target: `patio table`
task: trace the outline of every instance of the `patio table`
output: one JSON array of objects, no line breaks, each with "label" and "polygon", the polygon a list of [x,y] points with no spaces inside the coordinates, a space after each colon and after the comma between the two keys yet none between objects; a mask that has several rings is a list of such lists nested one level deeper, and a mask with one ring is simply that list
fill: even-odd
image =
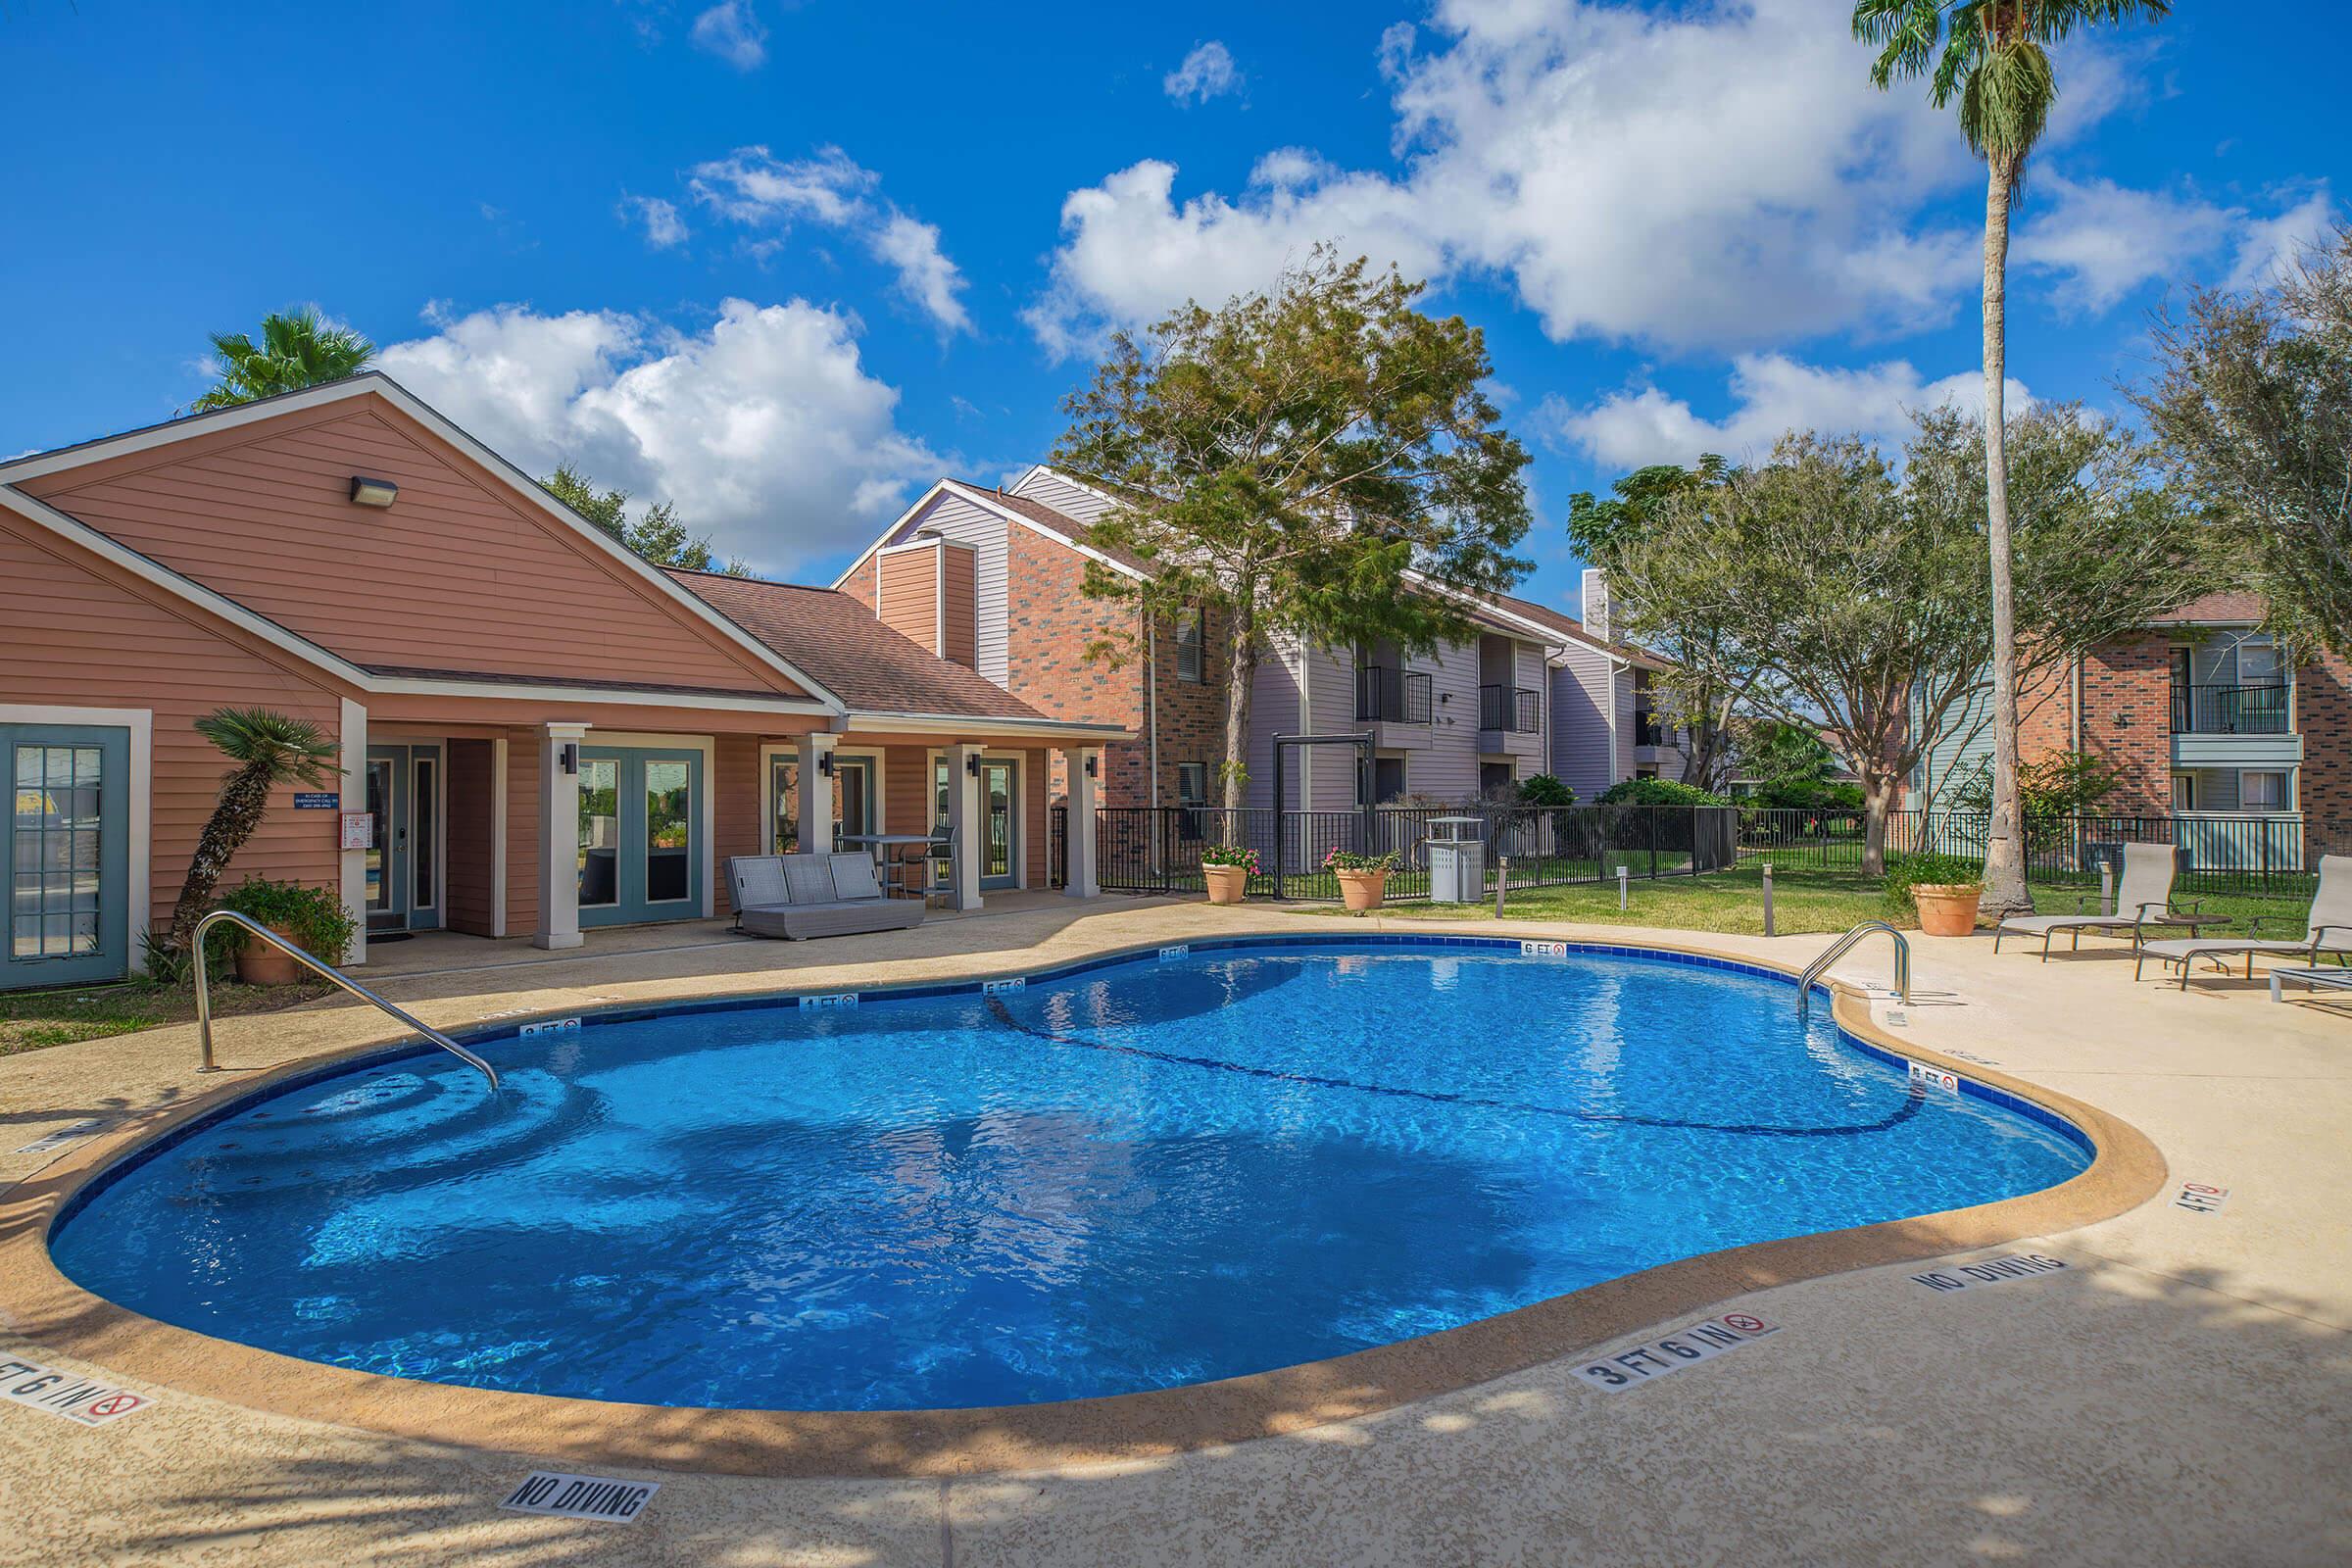
[{"label": "patio table", "polygon": [[2290,982],[2300,984],[2313,991],[2328,990],[2352,991],[2352,968],[2276,967],[2269,971],[2271,999],[2275,1002],[2284,1002],[2284,984]]},{"label": "patio table", "polygon": [[[889,875],[891,850],[903,846],[918,845],[927,847],[935,841],[932,835],[898,833],[837,834],[837,842],[844,846],[856,846],[868,849],[875,860],[877,877],[894,897],[923,897],[922,891],[906,889],[897,884]],[[918,860],[902,859],[899,864],[918,863]]]}]

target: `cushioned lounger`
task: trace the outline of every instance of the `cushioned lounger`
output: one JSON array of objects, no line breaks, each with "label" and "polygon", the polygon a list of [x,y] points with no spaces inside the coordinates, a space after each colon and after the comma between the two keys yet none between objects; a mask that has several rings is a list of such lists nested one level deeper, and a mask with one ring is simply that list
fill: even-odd
[{"label": "cushioned lounger", "polygon": [[2172,845],[2132,843],[2123,845],[2124,866],[2114,915],[2085,913],[2015,916],[2000,921],[1994,937],[1997,954],[2003,934],[2042,938],[2042,958],[2046,962],[2054,935],[2062,931],[2071,932],[2075,948],[2082,931],[2133,936],[2135,943],[2142,934],[2142,922],[2163,923],[2170,912],[2171,890],[2178,858]]},{"label": "cushioned lounger", "polygon": [[846,854],[831,856],[738,857],[729,858],[729,876],[737,906],[736,928],[749,934],[797,940],[910,928],[921,924],[925,909],[921,900],[893,900],[884,896],[865,856]]},{"label": "cushioned lounger", "polygon": [[2308,920],[2307,933],[2301,940],[2259,939],[2254,936],[2174,940],[2143,943],[2138,950],[2135,980],[2146,957],[2154,956],[2167,965],[2179,965],[2180,989],[2185,990],[2196,960],[2209,959],[2219,964],[2224,957],[2245,955],[2247,977],[2252,978],[2254,956],[2303,956],[2315,962],[2321,954],[2352,954],[2352,856],[2324,856],[2320,861],[2319,884]]}]

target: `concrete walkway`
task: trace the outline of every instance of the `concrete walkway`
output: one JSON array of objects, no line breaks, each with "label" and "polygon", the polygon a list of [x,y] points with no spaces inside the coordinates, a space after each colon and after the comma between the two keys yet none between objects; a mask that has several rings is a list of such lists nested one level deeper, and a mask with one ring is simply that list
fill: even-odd
[{"label": "concrete walkway", "polygon": [[[2107,953],[2041,963],[1980,939],[1917,942],[1918,996],[1891,1030],[2093,1102],[2134,1123],[2162,1150],[2174,1177],[2161,1198],[2116,1219],[2018,1246],[2066,1260],[2066,1271],[1950,1294],[1913,1284],[1911,1268],[1863,1271],[1759,1293],[1738,1302],[1784,1331],[1630,1394],[1596,1394],[1558,1363],[1360,1420],[1154,1462],[957,1481],[787,1481],[673,1475],[634,1526],[525,1518],[496,1508],[532,1459],[387,1438],[145,1386],[159,1404],[96,1430],[0,1402],[0,1562],[808,1564],[1625,1564],[1765,1563],[2334,1564],[2352,1559],[2352,1006],[2271,1004],[2261,983],[2211,981],[2183,997]],[[373,969],[385,994],[444,1027],[522,1011],[783,986],[861,984],[1029,967],[1102,949],[1243,929],[1363,930],[1270,908],[1109,903],[1009,912],[850,943],[696,945],[408,977]],[[173,1028],[0,1060],[0,1182],[24,1178],[57,1155],[9,1152],[58,1127],[172,1103],[200,1090],[191,1029]],[[320,1004],[220,1027],[220,1059],[248,1071],[385,1033],[354,1006]],[[1634,929],[1446,923],[1433,929],[1641,940]],[[1794,963],[1825,941],[1721,938],[1707,945]],[[0,1354],[104,1374],[64,1360],[0,1325]],[[2170,1202],[2182,1181],[2230,1189],[2218,1213]],[[1838,966],[1856,983],[1886,980],[1883,947]]]}]

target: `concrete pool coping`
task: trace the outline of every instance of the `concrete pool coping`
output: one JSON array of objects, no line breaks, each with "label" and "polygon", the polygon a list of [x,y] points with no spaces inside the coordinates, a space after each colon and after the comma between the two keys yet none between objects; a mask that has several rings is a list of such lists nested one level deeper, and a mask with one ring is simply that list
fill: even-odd
[{"label": "concrete pool coping", "polygon": [[[749,1476],[854,1478],[964,1477],[1161,1457],[1347,1421],[1487,1383],[1758,1290],[2076,1229],[2132,1210],[2165,1186],[2167,1166],[2152,1143],[2122,1119],[2045,1087],[1896,1038],[1872,1020],[1864,993],[1838,981],[1833,1011],[1839,1028],[1882,1053],[1942,1069],[2041,1107],[2080,1128],[2094,1150],[2091,1166],[2063,1184],[1995,1203],[1700,1254],[1435,1334],[1325,1360],[1213,1383],[1062,1403],[934,1411],[808,1412],[649,1406],[489,1391],[383,1377],[288,1357],[165,1325],[82,1291],[53,1267],[46,1238],[75,1194],[141,1151],[201,1119],[299,1079],[404,1051],[381,1043],[301,1058],[130,1123],[84,1146],[9,1192],[0,1250],[0,1318],[41,1344],[157,1385],[265,1411],[402,1437],[577,1463]],[[1614,941],[1579,935],[1577,948],[1683,955],[1794,978],[1788,963],[1728,949],[1648,939]],[[1038,974],[1153,955],[1155,944],[1114,944],[1064,961],[1002,968],[993,977]],[[872,986],[764,988],[736,997],[778,997],[810,990],[903,990],[885,981]],[[558,1007],[538,1017],[643,1011],[630,1004],[610,1008]],[[497,1037],[531,1019],[523,1016],[460,1033]],[[1290,941],[1348,944],[1349,932],[1335,931]],[[957,975],[960,986],[992,975]]]}]

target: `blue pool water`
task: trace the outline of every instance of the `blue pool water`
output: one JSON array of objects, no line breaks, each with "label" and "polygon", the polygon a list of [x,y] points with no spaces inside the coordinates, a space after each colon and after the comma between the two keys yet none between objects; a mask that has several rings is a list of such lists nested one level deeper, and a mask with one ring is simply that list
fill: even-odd
[{"label": "blue pool water", "polygon": [[52,1238],[58,1265],[83,1287],[150,1316],[233,1341],[372,1372],[506,1390],[679,1405],[869,1409],[1001,1404],[1117,1394],[1265,1370],[1455,1326],[1652,1265],[1721,1248],[1978,1203],[2057,1184],[2088,1163],[2083,1148],[2046,1124],[1968,1097],[1913,1094],[1903,1072],[1842,1044],[1820,1010],[1800,1028],[1787,980],[1656,958],[1335,945],[1233,950],[1107,967],[1004,994],[873,1002],[848,1010],[741,1006],[613,1022],[482,1047],[508,1077],[504,1103],[454,1058],[422,1054],[313,1081],[201,1127],[102,1186]]}]

